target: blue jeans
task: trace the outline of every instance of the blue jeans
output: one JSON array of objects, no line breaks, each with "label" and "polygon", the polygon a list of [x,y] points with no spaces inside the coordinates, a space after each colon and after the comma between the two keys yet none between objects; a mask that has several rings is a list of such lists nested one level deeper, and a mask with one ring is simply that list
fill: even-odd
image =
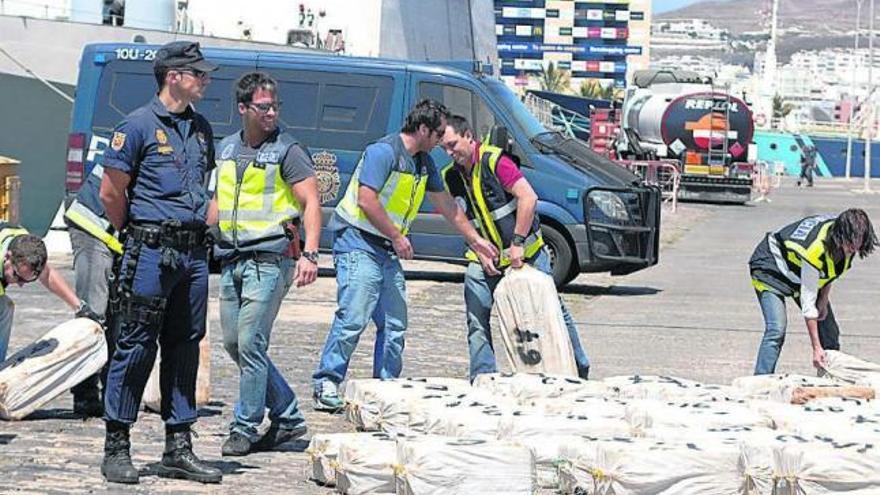
[{"label": "blue jeans", "polygon": [[14,303],[7,294],[3,294],[0,298],[0,362],[5,361],[12,329],[14,316]]},{"label": "blue jeans", "polygon": [[[762,311],[765,323],[765,331],[758,352],[754,375],[773,374],[784,342],[787,324],[785,297],[768,290],[756,293]],[[818,322],[819,339],[823,349],[839,350],[839,328],[829,302],[826,318]]]},{"label": "blue jeans", "polygon": [[283,299],[290,287],[293,268],[292,260],[285,257],[278,263],[244,259],[225,264],[222,269],[220,293],[220,311],[224,348],[240,368],[240,384],[239,399],[235,406],[230,429],[247,437],[253,442],[258,439],[258,428],[262,421],[267,407],[271,421],[287,428],[293,428],[305,423],[295,394],[268,356],[268,349],[272,327]]},{"label": "blue jeans", "polygon": [[[497,372],[497,368],[490,328],[490,315],[494,300],[494,291],[502,276],[487,276],[479,263],[470,263],[466,270],[464,295],[467,313],[468,341],[470,360],[470,378],[472,382],[478,374]],[[577,328],[564,302],[559,298],[560,304],[573,349],[579,377],[586,378],[589,372],[590,362],[581,344]],[[551,274],[550,257],[546,249],[542,249],[539,253],[526,262],[547,274]]]},{"label": "blue jeans", "polygon": [[398,258],[390,253],[373,254],[358,250],[334,255],[337,280],[337,311],[322,352],[319,365],[313,375],[316,390],[320,390],[322,381],[330,381],[338,385],[345,378],[351,357],[363,332],[371,319],[377,324],[377,334],[374,350],[373,377],[382,379],[397,378],[401,372],[407,322],[406,292],[404,274]]}]

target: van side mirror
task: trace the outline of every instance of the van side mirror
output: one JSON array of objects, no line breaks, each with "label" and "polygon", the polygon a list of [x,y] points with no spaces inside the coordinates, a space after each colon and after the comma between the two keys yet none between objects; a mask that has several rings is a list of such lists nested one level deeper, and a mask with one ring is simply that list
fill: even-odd
[{"label": "van side mirror", "polygon": [[508,132],[505,126],[496,125],[491,128],[488,141],[490,145],[500,148],[507,153],[512,153],[512,144],[508,135]]}]

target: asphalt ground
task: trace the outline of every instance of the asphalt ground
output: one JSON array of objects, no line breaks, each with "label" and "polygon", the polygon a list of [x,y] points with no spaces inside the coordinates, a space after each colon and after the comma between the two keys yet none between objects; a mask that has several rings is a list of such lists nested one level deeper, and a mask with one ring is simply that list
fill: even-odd
[{"label": "asphalt ground", "polygon": [[[623,277],[581,275],[563,292],[593,364],[593,378],[625,374],[665,374],[722,384],[751,372],[763,326],[746,265],[753,248],[765,232],[812,213],[841,211],[849,207],[862,207],[880,225],[880,196],[853,193],[862,183],[839,180],[818,180],[815,188],[796,188],[788,181],[771,195],[772,202],[744,206],[680,204],[677,212],[664,211],[660,265]],[[310,378],[335,310],[335,281],[326,258],[320,279],[310,287],[289,293],[274,327],[270,355],[300,396],[311,433],[302,440],[285,446],[282,452],[260,453],[241,458],[219,457],[238,390],[238,372],[222,347],[218,317],[217,276],[212,274],[209,311],[212,354],[212,402],[200,411],[195,451],[224,470],[223,485],[207,485],[157,478],[152,467],[163,449],[163,426],[157,414],[143,413],[132,431],[134,463],[143,473],[141,484],[133,487],[106,484],[100,474],[104,429],[101,420],[82,421],[72,416],[70,394],[62,394],[23,422],[0,422],[0,493],[280,493],[324,494],[332,491],[308,480],[307,439],[314,433],[352,430],[340,417],[312,411]],[[465,378],[468,370],[461,267],[435,263],[407,262],[410,325],[403,369],[406,376],[445,376]],[[831,299],[841,327],[843,350],[873,361],[880,361],[880,337],[874,305],[880,303],[880,253],[857,262],[852,271],[835,284]],[[10,354],[71,316],[69,310],[37,284],[9,289],[17,307]],[[812,374],[808,341],[796,307],[789,304],[789,334],[777,370]],[[352,364],[351,377],[369,377],[374,330],[366,330]],[[59,256],[51,261],[72,281],[70,257]],[[500,357],[501,369],[509,367]]]}]

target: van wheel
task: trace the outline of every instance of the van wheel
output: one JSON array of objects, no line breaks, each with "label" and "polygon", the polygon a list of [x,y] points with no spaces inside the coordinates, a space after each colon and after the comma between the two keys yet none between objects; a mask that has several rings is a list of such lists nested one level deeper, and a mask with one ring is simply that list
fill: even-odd
[{"label": "van wheel", "polygon": [[571,248],[566,238],[554,228],[543,224],[541,227],[544,240],[549,251],[552,270],[552,276],[558,289],[573,279],[570,274],[574,271],[572,266],[573,258]]}]

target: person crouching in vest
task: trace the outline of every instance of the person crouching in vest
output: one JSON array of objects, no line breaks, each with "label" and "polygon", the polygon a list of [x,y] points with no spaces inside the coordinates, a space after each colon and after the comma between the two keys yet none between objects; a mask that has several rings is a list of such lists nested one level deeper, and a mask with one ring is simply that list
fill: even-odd
[{"label": "person crouching in vest", "polygon": [[[271,450],[306,433],[306,424],[295,393],[268,356],[268,347],[273,324],[282,301],[291,286],[302,287],[316,281],[321,223],[321,209],[314,166],[308,153],[295,139],[278,127],[280,104],[277,97],[277,82],[264,72],[242,74],[236,84],[237,107],[242,119],[243,130],[221,140],[214,182],[216,190],[211,209],[218,208],[219,236],[215,245],[215,255],[221,262],[220,309],[224,348],[240,369],[239,398],[234,410],[229,436],[222,446],[223,456],[243,456],[255,451]],[[288,226],[301,221],[305,230],[305,250],[296,262],[286,254],[289,245]],[[271,427],[261,436],[258,431],[268,407]]]},{"label": "person crouching in vest", "polygon": [[22,227],[0,221],[0,257],[3,261],[3,275],[0,281],[0,362],[5,361],[14,317],[14,304],[6,291],[11,283],[20,286],[39,280],[45,287],[75,310],[75,316],[88,318],[98,322],[102,319],[85,303],[78,298],[59,273],[48,264],[46,247],[42,239],[31,234]]},{"label": "person crouching in vest", "polygon": [[[83,183],[75,199],[65,212],[64,219],[67,225],[73,254],[73,266],[75,278],[74,288],[76,295],[87,303],[103,320],[105,326],[108,330],[105,334],[108,346],[108,358],[113,355],[115,344],[115,328],[108,313],[109,285],[115,259],[122,254],[122,245],[114,228],[107,218],[99,196],[100,185],[103,177],[103,165],[95,164]],[[103,413],[103,401],[99,392],[99,383],[104,384],[106,380],[106,366],[103,371],[96,373],[71,389],[74,413],[82,417],[101,417]]]},{"label": "person crouching in vest", "polygon": [[793,298],[800,308],[805,321],[812,348],[812,364],[819,369],[825,364],[825,349],[839,350],[839,329],[829,302],[832,283],[850,269],[854,255],[864,258],[874,250],[878,240],[866,211],[859,209],[849,209],[837,216],[810,216],[767,234],[754,250],[749,262],[752,281],[765,322],[765,331],[759,348],[755,370],[756,375],[773,374],[784,341],[787,323],[786,316],[785,297]]},{"label": "person crouching in vest", "polygon": [[400,259],[413,259],[413,248],[407,236],[427,191],[433,205],[464,237],[474,251],[490,258],[498,254],[492,244],[478,234],[451,196],[446,192],[440,175],[428,153],[437,145],[445,129],[448,112],[442,104],[423,99],[409,114],[401,131],[387,136],[366,148],[348,185],[345,195],[336,208],[330,227],[335,232],[334,259],[337,276],[337,310],[313,378],[315,389],[315,410],[336,412],[344,405],[338,394],[338,386],[343,380],[359,338],[371,317],[378,327],[374,354],[373,377],[385,379],[398,377],[401,371],[407,316],[405,281]]},{"label": "person crouching in vest", "polygon": [[[466,269],[464,298],[467,310],[468,340],[471,382],[478,374],[497,372],[490,328],[490,315],[494,300],[494,291],[501,278],[500,270],[509,267],[516,269],[527,263],[547,274],[551,274],[550,256],[542,239],[539,220],[536,211],[538,197],[513,160],[497,147],[476,141],[473,129],[465,118],[453,114],[449,119],[440,144],[453,160],[442,172],[447,189],[465,211],[468,219],[482,235],[491,240],[501,254],[499,260],[485,259],[471,250],[465,255],[471,261]],[[560,297],[561,308],[574,351],[579,377],[588,378],[590,364],[582,345],[572,317]]]}]

